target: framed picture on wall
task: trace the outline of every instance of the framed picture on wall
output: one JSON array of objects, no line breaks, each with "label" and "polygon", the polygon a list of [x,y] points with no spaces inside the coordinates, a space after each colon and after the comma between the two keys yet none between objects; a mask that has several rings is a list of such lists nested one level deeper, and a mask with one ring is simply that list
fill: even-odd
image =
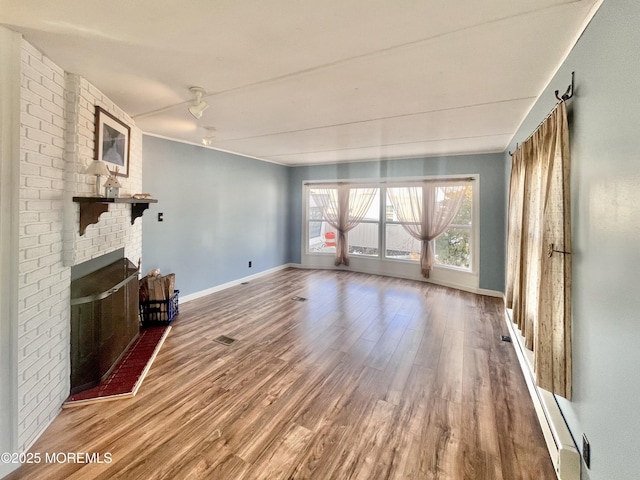
[{"label": "framed picture on wall", "polygon": [[117,167],[117,175],[124,177],[128,177],[129,173],[130,129],[131,128],[100,107],[96,105],[95,124],[95,159],[106,162],[110,171],[115,172]]}]

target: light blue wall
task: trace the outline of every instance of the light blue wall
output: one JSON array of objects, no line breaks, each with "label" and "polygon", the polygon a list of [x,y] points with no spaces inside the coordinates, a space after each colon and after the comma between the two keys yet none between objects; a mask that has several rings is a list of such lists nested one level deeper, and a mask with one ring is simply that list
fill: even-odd
[{"label": "light blue wall", "polygon": [[[300,263],[302,228],[302,181],[307,180],[402,178],[417,176],[456,174],[480,174],[480,288],[499,291],[504,290],[505,185],[503,156],[499,154],[361,162],[307,167],[284,167],[239,156],[145,135],[143,139],[144,164],[143,189],[159,200],[143,216],[143,271],[158,267],[164,273],[176,272],[178,287],[183,295],[194,293],[288,263]],[[164,222],[157,222],[158,212],[164,213]],[[246,266],[251,259],[253,268]]]},{"label": "light blue wall", "polygon": [[514,141],[523,141],[555,104],[553,90],[564,92],[574,70],[576,76],[575,97],[569,102],[572,166],[571,185],[573,231],[573,401],[558,400],[580,449],[583,432],[587,434],[591,445],[591,470],[583,469],[582,480],[638,480],[640,474],[640,280],[640,1],[636,0],[606,0],[572,52],[523,124]]},{"label": "light blue wall", "polygon": [[[184,295],[198,292],[287,263],[288,199],[288,168],[257,160],[148,136],[143,137],[144,166],[143,189],[160,201],[143,214],[143,272],[158,267],[164,273],[176,272],[176,285]],[[157,222],[158,212],[164,213],[164,222]],[[253,261],[253,268],[248,268],[248,261]]]},{"label": "light blue wall", "polygon": [[364,179],[393,178],[419,176],[464,174],[462,175],[480,174],[480,273],[479,286],[484,289],[500,291],[504,291],[504,264],[505,252],[504,248],[505,226],[505,172],[502,154],[486,154],[482,155],[405,159],[385,161],[375,161],[292,168],[290,182],[291,202],[291,213],[289,237],[291,241],[291,262],[300,263],[301,259],[302,217],[302,196],[303,180]]}]

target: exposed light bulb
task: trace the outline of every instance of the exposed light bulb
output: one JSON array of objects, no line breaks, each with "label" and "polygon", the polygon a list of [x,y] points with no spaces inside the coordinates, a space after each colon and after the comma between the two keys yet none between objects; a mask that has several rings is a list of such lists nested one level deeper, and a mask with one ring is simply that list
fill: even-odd
[{"label": "exposed light bulb", "polygon": [[209,134],[202,138],[202,144],[205,146],[211,146],[212,144],[215,140],[215,134],[214,136],[215,128],[213,127],[205,127],[208,133]]}]

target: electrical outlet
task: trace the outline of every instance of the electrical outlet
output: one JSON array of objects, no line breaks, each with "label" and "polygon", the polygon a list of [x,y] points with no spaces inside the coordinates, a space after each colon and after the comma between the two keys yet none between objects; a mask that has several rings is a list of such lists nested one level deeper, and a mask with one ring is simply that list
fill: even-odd
[{"label": "electrical outlet", "polygon": [[249,261],[248,263],[248,267],[251,268],[252,268],[252,261]]},{"label": "electrical outlet", "polygon": [[158,213],[158,222],[163,222],[163,213]]},{"label": "electrical outlet", "polygon": [[590,448],[590,444],[586,436],[586,434],[583,434],[583,438],[582,455],[584,462],[587,468],[590,468],[590,461],[591,455]]}]

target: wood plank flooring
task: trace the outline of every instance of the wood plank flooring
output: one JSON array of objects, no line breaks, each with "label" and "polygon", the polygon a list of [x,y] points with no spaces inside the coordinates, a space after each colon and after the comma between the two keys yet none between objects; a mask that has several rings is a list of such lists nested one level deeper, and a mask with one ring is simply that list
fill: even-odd
[{"label": "wood plank flooring", "polygon": [[[419,282],[346,272],[288,269],[182,305],[171,332],[135,398],[62,411],[30,451],[44,457],[46,452],[85,452],[112,455],[109,463],[56,463],[23,466],[9,479],[304,479],[553,480],[555,476],[512,345],[499,341],[505,330],[502,301]],[[237,340],[228,347],[213,340],[222,334]],[[292,301],[293,295],[309,299],[304,302]]]}]

